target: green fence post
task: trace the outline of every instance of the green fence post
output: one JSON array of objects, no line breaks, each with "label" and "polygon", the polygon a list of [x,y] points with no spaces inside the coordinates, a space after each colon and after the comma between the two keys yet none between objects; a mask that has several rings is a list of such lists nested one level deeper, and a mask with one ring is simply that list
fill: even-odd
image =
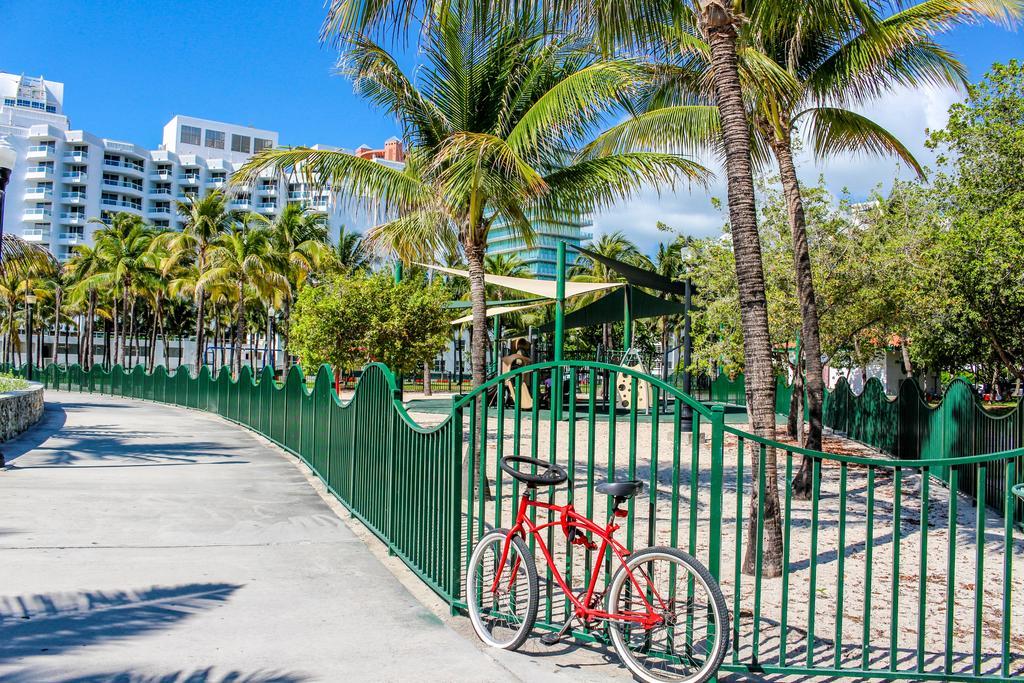
[{"label": "green fence post", "polygon": [[451,432],[449,460],[449,481],[450,527],[449,531],[451,535],[449,547],[450,555],[448,559],[450,612],[454,616],[459,614],[454,604],[460,594],[461,568],[462,490],[462,462],[461,455],[463,444],[463,416],[461,407],[456,408],[457,397],[452,397]]},{"label": "green fence post", "polygon": [[[709,529],[714,530],[721,529],[722,515],[723,476],[724,460],[724,439],[725,405],[718,404],[711,407],[711,482],[710,486],[711,498],[709,513]],[[711,574],[716,580],[720,579],[721,535],[713,532],[709,536],[709,559],[708,568]],[[699,432],[694,432],[692,438],[696,440],[700,438]],[[737,486],[743,485],[738,481]],[[697,476],[694,472],[690,476]]]},{"label": "green fence post", "polygon": [[565,286],[566,246],[564,241],[559,241],[557,247],[556,272],[556,294],[554,340],[554,361],[563,361],[565,301]]}]

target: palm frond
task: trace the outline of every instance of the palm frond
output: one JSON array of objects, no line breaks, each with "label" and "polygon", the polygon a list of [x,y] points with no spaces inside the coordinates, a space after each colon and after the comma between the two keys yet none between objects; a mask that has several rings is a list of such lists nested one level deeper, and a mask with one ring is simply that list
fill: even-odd
[{"label": "palm frond", "polygon": [[232,177],[232,185],[251,185],[264,173],[269,171],[278,174],[293,173],[302,177],[307,184],[319,190],[329,190],[337,195],[342,202],[351,205],[368,204],[382,207],[386,210],[406,210],[417,206],[425,200],[423,185],[412,176],[402,170],[343,152],[302,147],[264,150],[250,158]]},{"label": "palm frond", "polygon": [[693,153],[703,150],[716,150],[720,143],[720,121],[717,107],[705,105],[684,105],[659,108],[639,114],[605,131],[582,149],[580,154],[581,158],[599,157],[631,151],[651,151],[675,153]]},{"label": "palm frond", "polygon": [[801,113],[797,118],[805,118],[809,121],[806,127],[813,151],[819,158],[844,153],[861,153],[895,156],[909,165],[919,176],[924,177],[924,169],[913,155],[894,135],[866,117],[848,110],[831,107],[817,107]]}]

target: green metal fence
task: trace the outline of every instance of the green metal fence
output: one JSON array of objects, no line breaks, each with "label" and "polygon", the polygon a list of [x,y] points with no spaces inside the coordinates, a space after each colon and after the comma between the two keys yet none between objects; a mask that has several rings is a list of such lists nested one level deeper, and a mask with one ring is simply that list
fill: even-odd
[{"label": "green metal fence", "polygon": [[[1020,482],[1022,450],[922,460],[876,459],[810,452],[755,436],[725,422],[723,405],[706,406],[652,377],[601,363],[568,361],[529,366],[498,377],[466,396],[453,398],[450,416],[409,413],[398,399],[394,378],[383,366],[368,366],[348,404],[334,396],[330,372],[322,367],[310,392],[298,368],[278,387],[268,372],[254,378],[246,368],[236,382],[225,370],[169,373],[50,367],[36,375],[50,387],[154,400],[214,412],[257,431],[298,455],[341,501],[455,609],[462,607],[462,573],[475,540],[488,528],[508,526],[520,489],[497,465],[501,455],[518,454],[565,464],[575,485],[542,492],[558,501],[569,499],[597,521],[609,515],[609,499],[594,492],[594,484],[606,478],[639,478],[649,485],[630,505],[622,536],[631,547],[670,543],[702,558],[722,585],[732,612],[733,644],[725,670],[877,679],[1012,681],[1024,676],[1024,535],[1013,525],[1011,482]],[[650,404],[667,409],[645,412],[634,400],[627,411],[610,410],[600,397],[602,374],[637,391],[651,384]],[[557,541],[557,558],[573,586],[598,558]],[[545,580],[540,628],[557,629],[566,617],[567,603]],[[812,462],[813,482],[810,500],[799,500],[786,485],[805,456]],[[977,502],[956,494],[967,471],[975,478]],[[771,516],[764,511],[777,473],[781,500]],[[602,641],[602,632],[580,633],[579,637]],[[989,483],[997,479],[1007,483],[996,495]],[[521,399],[525,387],[534,401],[528,408]],[[756,465],[777,460],[777,471]]]}]

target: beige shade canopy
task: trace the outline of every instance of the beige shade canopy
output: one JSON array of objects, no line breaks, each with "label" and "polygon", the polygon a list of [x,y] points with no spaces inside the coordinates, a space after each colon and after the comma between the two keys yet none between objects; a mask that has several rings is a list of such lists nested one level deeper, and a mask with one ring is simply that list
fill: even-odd
[{"label": "beige shade canopy", "polygon": [[[485,274],[484,279],[486,283],[504,288],[527,293],[552,299],[556,297],[556,282],[535,279]],[[625,286],[623,282],[607,282],[589,283],[565,281],[565,297],[569,298],[602,290]],[[469,277],[468,271],[420,263],[416,264],[423,267],[463,277]]]},{"label": "beige shade canopy", "polygon": [[[554,300],[548,300],[525,305],[503,306],[491,307],[487,309],[486,314],[488,318],[498,315],[515,312],[552,304]],[[473,321],[471,313],[450,322],[453,326]]]}]

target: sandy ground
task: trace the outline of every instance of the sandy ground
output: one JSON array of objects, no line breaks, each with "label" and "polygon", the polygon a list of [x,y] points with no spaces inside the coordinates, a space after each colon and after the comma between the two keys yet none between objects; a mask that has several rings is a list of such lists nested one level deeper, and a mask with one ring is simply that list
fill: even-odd
[{"label": "sandy ground", "polygon": [[[939,671],[945,667],[947,622],[951,623],[950,671],[968,674],[975,662],[975,609],[982,615],[977,662],[982,673],[998,674],[1005,634],[1010,654],[1010,675],[1024,675],[1024,535],[1018,530],[1008,550],[1001,517],[991,510],[982,515],[984,534],[978,534],[978,513],[970,498],[959,496],[955,533],[952,611],[947,610],[949,490],[933,479],[929,489],[927,525],[922,527],[921,476],[905,469],[900,486],[901,515],[894,524],[894,478],[891,470],[875,470],[871,550],[870,586],[866,580],[868,538],[868,467],[848,467],[845,505],[841,505],[841,468],[837,462],[824,462],[816,524],[811,501],[792,500],[790,522],[788,568],[782,577],[736,574],[737,559],[747,551],[746,517],[751,498],[750,442],[744,444],[746,462],[739,468],[737,437],[728,434],[725,444],[722,517],[720,528],[710,529],[710,430],[705,424],[695,452],[689,434],[676,435],[670,416],[621,416],[612,423],[604,416],[575,422],[574,449],[569,450],[569,421],[551,421],[541,412],[535,425],[526,412],[516,444],[510,411],[506,413],[500,451],[505,455],[516,453],[554,460],[574,470],[576,507],[601,523],[607,518],[608,502],[603,495],[587,496],[589,483],[606,480],[612,457],[616,479],[636,478],[655,483],[655,496],[647,489],[633,502],[635,523],[617,534],[632,549],[667,543],[690,551],[707,564],[711,534],[719,537],[722,585],[739,639],[727,662],[779,664],[783,590],[787,591],[786,662],[804,664],[810,661],[819,668],[859,668],[865,659],[872,668],[889,668],[894,660],[897,669]],[[511,525],[514,487],[508,475],[497,473],[498,423],[490,410],[484,466],[493,493],[499,493],[500,504],[487,500],[481,525],[478,494],[473,496],[468,517],[475,538],[481,527]],[[564,619],[565,602],[555,589],[549,608],[542,603],[540,618],[559,626]],[[836,436],[826,441],[826,450],[867,454],[871,450]],[[570,584],[580,586],[588,564],[581,549],[575,549]],[[411,416],[424,426],[440,423],[445,415],[414,411]],[[552,537],[559,566],[565,567],[564,537],[560,531]],[[1003,633],[1004,591],[1009,591],[1011,618],[1008,635]],[[980,603],[976,604],[976,569],[981,562]],[[555,492],[554,501],[563,503],[570,494],[565,487]],[[786,454],[779,453],[779,477],[785,479]],[[842,605],[841,634],[837,637],[837,605]],[[1003,568],[1007,557],[1012,571],[1008,582]],[[927,543],[926,562],[921,564],[921,543]],[[678,486],[677,508],[672,505],[675,481]],[[918,607],[922,589],[925,597],[923,615]],[[845,533],[843,548],[839,547],[840,527]],[[800,464],[798,456],[791,461],[794,473]],[[464,434],[472,432],[467,417]]]}]

